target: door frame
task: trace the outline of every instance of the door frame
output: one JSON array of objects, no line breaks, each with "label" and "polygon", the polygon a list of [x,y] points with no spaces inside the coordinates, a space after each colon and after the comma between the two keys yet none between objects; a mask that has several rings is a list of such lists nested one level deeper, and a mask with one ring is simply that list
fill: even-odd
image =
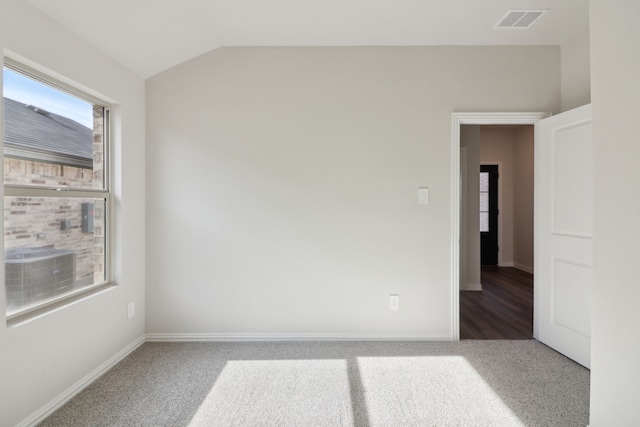
[{"label": "door frame", "polygon": [[460,220],[461,216],[460,189],[460,125],[533,125],[539,121],[552,115],[546,112],[528,112],[518,113],[494,112],[492,113],[452,113],[451,176],[451,284],[452,317],[451,322],[451,336],[453,341],[460,341],[460,305],[459,301],[460,283]]}]

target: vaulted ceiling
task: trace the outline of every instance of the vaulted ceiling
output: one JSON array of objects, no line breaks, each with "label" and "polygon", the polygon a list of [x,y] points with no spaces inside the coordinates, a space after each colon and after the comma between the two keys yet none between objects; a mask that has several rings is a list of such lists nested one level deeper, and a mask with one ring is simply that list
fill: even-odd
[{"label": "vaulted ceiling", "polygon": [[[194,57],[223,46],[411,46],[434,45],[560,45],[577,33],[588,27],[588,0],[108,0],[25,0],[141,77],[146,78]],[[497,22],[510,10],[549,10],[528,29],[495,29]]]}]

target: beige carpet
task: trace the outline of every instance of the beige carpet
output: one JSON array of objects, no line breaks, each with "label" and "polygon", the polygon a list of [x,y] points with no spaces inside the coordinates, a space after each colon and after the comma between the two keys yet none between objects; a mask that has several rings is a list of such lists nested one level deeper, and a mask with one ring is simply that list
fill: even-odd
[{"label": "beige carpet", "polygon": [[45,421],[41,426],[584,426],[588,424],[589,392],[589,371],[535,341],[463,341],[459,342],[332,342],[278,343],[146,343]]}]

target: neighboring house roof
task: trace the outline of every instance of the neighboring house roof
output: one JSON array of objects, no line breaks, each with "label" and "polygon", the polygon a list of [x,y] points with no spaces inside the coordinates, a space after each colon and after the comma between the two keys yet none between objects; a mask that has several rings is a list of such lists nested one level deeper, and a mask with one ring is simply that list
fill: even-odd
[{"label": "neighboring house roof", "polygon": [[5,156],[87,168],[93,168],[93,130],[86,127],[72,120],[56,114],[6,98],[4,98],[4,138]]}]

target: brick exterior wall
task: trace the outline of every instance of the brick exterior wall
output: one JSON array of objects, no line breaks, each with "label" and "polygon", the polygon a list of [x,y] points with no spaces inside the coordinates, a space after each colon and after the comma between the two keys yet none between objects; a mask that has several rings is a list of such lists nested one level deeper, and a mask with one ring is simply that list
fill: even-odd
[{"label": "brick exterior wall", "polygon": [[85,189],[92,189],[94,185],[93,180],[94,172],[90,169],[45,163],[18,159],[13,159],[4,157],[4,180],[5,184],[29,185],[33,185],[53,187],[64,187],[66,186]]},{"label": "brick exterior wall", "polygon": [[[5,236],[5,249],[51,247],[58,249],[70,249],[76,251],[76,287],[104,281],[104,245],[105,241],[104,206],[100,199],[83,199],[27,197],[5,197],[4,212]],[[102,188],[104,176],[103,127],[103,108],[95,106],[94,111],[94,132],[93,147],[94,165],[93,169],[54,164],[18,159],[4,158],[4,184],[45,186],[52,187],[70,187],[82,189]],[[82,231],[82,202],[94,203],[94,230],[91,234]],[[68,221],[69,227],[65,229],[60,225],[64,221]]]},{"label": "brick exterior wall", "polygon": [[93,121],[94,125],[93,130],[93,180],[92,184],[97,188],[103,188],[104,182],[104,113],[104,108],[99,106],[94,105],[93,110]]}]

